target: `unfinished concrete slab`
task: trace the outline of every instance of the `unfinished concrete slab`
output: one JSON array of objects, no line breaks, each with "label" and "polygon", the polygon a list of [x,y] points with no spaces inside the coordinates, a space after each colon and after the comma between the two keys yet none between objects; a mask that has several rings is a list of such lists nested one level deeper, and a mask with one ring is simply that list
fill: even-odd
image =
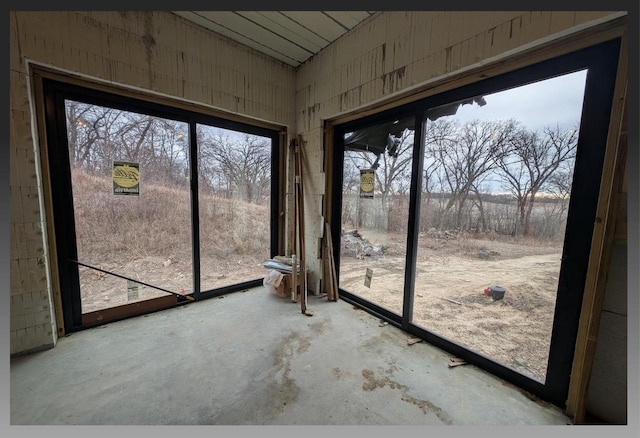
[{"label": "unfinished concrete slab", "polygon": [[471,365],[448,367],[451,355],[424,342],[408,345],[410,335],[345,302],[329,302],[324,298],[309,297],[308,308],[314,311],[312,318],[301,314],[300,306],[261,287],[105,325],[63,337],[53,349],[11,359],[10,422],[14,425],[167,425],[465,425],[498,424],[566,425],[571,421],[558,407],[529,398],[525,392]]}]

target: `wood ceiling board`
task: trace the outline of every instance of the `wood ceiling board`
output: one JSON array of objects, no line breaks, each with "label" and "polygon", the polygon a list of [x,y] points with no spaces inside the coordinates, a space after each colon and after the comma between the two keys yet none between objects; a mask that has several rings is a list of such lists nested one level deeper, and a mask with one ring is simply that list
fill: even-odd
[{"label": "wood ceiling board", "polygon": [[258,44],[269,48],[301,63],[313,54],[309,51],[284,38],[273,31],[266,28],[233,11],[229,12],[225,11],[221,12],[215,11],[197,11],[195,12],[215,22],[224,27],[229,29]]},{"label": "wood ceiling board", "polygon": [[309,51],[311,55],[316,53],[324,47],[309,39],[302,35],[301,34],[302,32],[297,33],[291,29],[291,26],[287,27],[274,19],[273,15],[278,14],[282,20],[286,20],[290,23],[293,23],[288,18],[284,17],[277,13],[244,11],[237,11],[238,14],[280,35],[284,38],[300,46]]},{"label": "wood ceiling board", "polygon": [[348,14],[355,19],[358,23],[367,18],[372,14],[372,12],[366,11],[345,11],[346,14]]},{"label": "wood ceiling board", "polygon": [[187,11],[189,12],[174,12],[177,14],[193,22],[240,43],[288,64],[294,67],[300,66],[300,62],[284,54],[278,52],[268,47],[250,39],[239,33],[223,26],[197,13]]},{"label": "wood ceiling board", "polygon": [[350,29],[356,25],[359,21],[350,14],[346,12],[342,11],[324,11],[324,13],[340,23],[340,24],[348,29]]},{"label": "wood ceiling board", "polygon": [[333,20],[325,15],[317,12],[299,11],[285,11],[281,13],[298,23],[329,42],[334,41],[346,32],[344,28],[338,24]]},{"label": "wood ceiling board", "polygon": [[264,11],[259,13],[264,16],[288,29],[292,32],[322,48],[326,47],[331,42],[314,33],[297,22],[278,11]]}]

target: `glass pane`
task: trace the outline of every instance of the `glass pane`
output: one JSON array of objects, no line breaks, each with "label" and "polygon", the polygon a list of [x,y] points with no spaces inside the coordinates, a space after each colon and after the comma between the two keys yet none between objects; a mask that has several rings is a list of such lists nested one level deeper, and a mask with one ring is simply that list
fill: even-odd
[{"label": "glass pane", "polygon": [[270,258],[271,152],[272,142],[270,138],[204,125],[197,125],[199,189],[200,256],[201,290],[205,291],[264,277],[266,271],[261,264]]},{"label": "glass pane", "polygon": [[585,84],[586,70],[431,109],[425,121],[424,156],[413,323],[491,358],[537,380],[545,380],[565,230]]},{"label": "glass pane", "polygon": [[345,148],[343,170],[343,190],[341,224],[342,228],[340,260],[339,287],[398,314],[402,315],[409,204],[409,196],[414,138],[414,117],[400,120],[393,120],[344,134]]},{"label": "glass pane", "polygon": [[[188,127],[185,123],[68,100],[65,102],[77,245],[79,262],[178,293],[192,289],[190,193],[189,184]],[[82,309],[84,313],[168,295],[164,292],[110,275],[82,265],[79,269]]]}]

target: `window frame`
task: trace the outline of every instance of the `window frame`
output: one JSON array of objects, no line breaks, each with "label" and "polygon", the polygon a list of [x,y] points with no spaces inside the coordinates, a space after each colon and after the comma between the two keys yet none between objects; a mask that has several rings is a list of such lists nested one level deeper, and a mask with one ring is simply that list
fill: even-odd
[{"label": "window frame", "polygon": [[[398,315],[340,288],[340,296],[347,301],[393,324],[518,386],[546,400],[564,408],[568,392],[571,369],[586,278],[599,193],[616,77],[621,38],[616,38],[595,45],[426,97],[394,108],[342,123],[332,124],[333,134],[331,204],[330,216],[332,228],[339,229],[342,206],[342,169],[344,158],[344,134],[400,114],[404,116],[415,114],[414,159],[412,173],[403,313]],[[417,219],[420,212],[420,197],[417,193],[422,183],[423,146],[420,141],[426,112],[431,108],[480,95],[486,95],[584,69],[588,69],[587,73],[571,196],[569,206],[552,331],[546,380],[540,382],[467,347],[444,338],[412,323],[413,303],[418,235]],[[339,278],[340,254],[340,236],[335,234],[331,239]]]}]

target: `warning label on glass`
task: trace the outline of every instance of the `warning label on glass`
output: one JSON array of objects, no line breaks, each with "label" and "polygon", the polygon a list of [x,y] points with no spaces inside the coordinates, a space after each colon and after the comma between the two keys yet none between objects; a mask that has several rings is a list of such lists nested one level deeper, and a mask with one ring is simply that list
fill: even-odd
[{"label": "warning label on glass", "polygon": [[374,198],[374,193],[375,171],[372,169],[360,169],[360,198]]},{"label": "warning label on glass", "polygon": [[373,274],[373,270],[370,268],[366,268],[366,272],[365,276],[364,285],[365,287],[370,288]]},{"label": "warning label on glass", "polygon": [[113,191],[114,195],[139,195],[140,187],[140,180],[139,163],[116,161],[114,161],[112,174],[113,184]]},{"label": "warning label on glass", "polygon": [[127,295],[128,301],[130,301],[137,300],[139,296],[138,294],[139,290],[139,284],[130,280],[127,280]]}]

